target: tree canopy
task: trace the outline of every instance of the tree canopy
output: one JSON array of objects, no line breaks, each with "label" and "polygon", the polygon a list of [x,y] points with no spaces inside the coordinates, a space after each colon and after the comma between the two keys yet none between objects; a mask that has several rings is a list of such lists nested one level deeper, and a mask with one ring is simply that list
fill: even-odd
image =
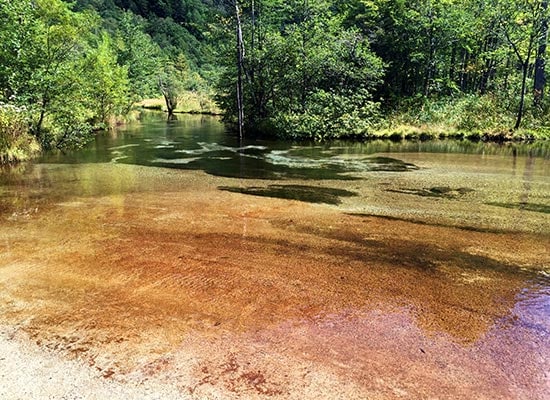
[{"label": "tree canopy", "polygon": [[[245,54],[242,65],[246,78],[243,85],[245,126],[250,130],[274,130],[278,135],[302,138],[363,137],[396,119],[411,124],[444,123],[460,130],[508,130],[526,126],[533,129],[547,129],[548,106],[544,96],[548,9],[546,0],[423,0],[419,1],[401,0],[298,0],[284,2],[275,0],[236,0],[227,4],[222,24],[226,27],[223,37],[231,38],[236,18],[230,4],[237,4],[240,8]],[[226,38],[224,73],[219,92],[221,103],[230,122],[237,115],[235,97],[236,62],[234,40]]]},{"label": "tree canopy", "polygon": [[455,130],[505,132],[523,127],[534,131],[548,131],[549,108],[545,93],[548,26],[548,0],[539,0],[183,0],[144,1],[140,0],[0,0],[0,103],[23,111],[30,132],[45,148],[81,145],[93,129],[104,128],[128,113],[135,102],[146,97],[165,96],[169,110],[176,104],[181,91],[214,88],[226,123],[243,128],[247,135],[260,133],[295,139],[366,138],[375,130],[391,128],[392,124],[448,126]]}]

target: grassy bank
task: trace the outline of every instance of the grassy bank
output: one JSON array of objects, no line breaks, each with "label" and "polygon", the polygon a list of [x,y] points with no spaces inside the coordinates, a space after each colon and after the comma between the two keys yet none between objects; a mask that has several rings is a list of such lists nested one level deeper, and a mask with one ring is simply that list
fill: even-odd
[{"label": "grassy bank", "polygon": [[[220,115],[221,111],[214,101],[208,96],[204,94],[191,91],[187,91],[182,95],[174,112],[179,113],[205,114]],[[145,99],[137,103],[136,106],[141,108],[153,110],[166,111],[166,105],[163,98],[153,98],[151,99]]]},{"label": "grassy bank", "polygon": [[334,101],[323,107],[314,107],[301,111],[275,113],[248,127],[248,136],[256,134],[275,137],[281,140],[298,141],[314,141],[321,142],[341,139],[360,141],[375,139],[404,140],[463,139],[474,141],[484,141],[497,142],[550,140],[550,107],[535,107],[531,101],[527,102],[522,117],[520,129],[511,129],[516,125],[517,111],[517,99],[492,95],[464,95],[452,97],[405,99],[390,108],[374,102],[355,103],[348,107],[344,101]]},{"label": "grassy bank", "polygon": [[374,127],[367,137],[416,140],[421,139],[453,138],[477,141],[519,141],[550,140],[550,125],[546,123],[548,119],[549,110],[535,108],[530,101],[526,106],[522,121],[521,128],[516,130],[512,129],[516,122],[517,114],[517,101],[504,96],[487,95],[483,96],[465,95],[458,97],[446,97],[438,99],[425,99],[402,104],[392,113],[386,114],[385,121]]},{"label": "grassy bank", "polygon": [[365,139],[415,140],[454,139],[464,139],[474,141],[502,142],[517,141],[550,140],[550,130],[544,130],[524,129],[512,130],[503,128],[483,130],[478,129],[472,130],[462,130],[452,126],[437,124],[429,124],[415,125],[394,123],[390,122],[390,126],[374,130],[366,135]]}]

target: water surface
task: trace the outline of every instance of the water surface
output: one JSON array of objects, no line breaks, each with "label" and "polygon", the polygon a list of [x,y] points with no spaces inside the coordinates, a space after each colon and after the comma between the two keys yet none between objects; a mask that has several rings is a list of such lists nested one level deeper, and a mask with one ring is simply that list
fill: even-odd
[{"label": "water surface", "polygon": [[226,132],[215,118],[193,116],[170,122],[150,115],[143,123],[100,136],[89,147],[77,152],[48,155],[37,161],[0,171],[0,323],[18,335],[64,356],[81,360],[107,379],[170,385],[189,398],[415,398],[548,399],[550,360],[550,223],[550,166],[548,144],[492,144],[448,141],[395,143],[390,142],[306,144],[253,140],[240,142]]}]

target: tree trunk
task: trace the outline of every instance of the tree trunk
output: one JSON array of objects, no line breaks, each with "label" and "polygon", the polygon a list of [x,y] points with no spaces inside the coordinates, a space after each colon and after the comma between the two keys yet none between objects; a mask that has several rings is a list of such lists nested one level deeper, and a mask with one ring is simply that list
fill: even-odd
[{"label": "tree trunk", "polygon": [[517,116],[516,121],[514,128],[514,130],[516,130],[520,127],[522,119],[524,107],[525,99],[525,93],[527,77],[529,66],[528,60],[527,62],[523,63],[522,66],[522,83],[520,97],[520,104],[519,104]]},{"label": "tree trunk", "polygon": [[430,93],[431,89],[432,82],[435,77],[435,69],[436,65],[435,58],[435,54],[436,48],[435,48],[434,25],[434,21],[433,10],[430,8],[428,16],[430,22],[430,26],[428,32],[428,42],[429,48],[428,61],[426,67],[424,81],[424,96],[428,97]]},{"label": "tree trunk", "polygon": [[163,92],[163,94],[167,108],[168,114],[168,118],[170,119],[173,115],[174,111],[177,106],[177,101],[174,101],[174,100],[170,95],[165,92]]},{"label": "tree trunk", "polygon": [[478,89],[480,94],[483,95],[487,93],[488,88],[490,79],[494,74],[496,62],[492,55],[491,57],[485,55],[489,52],[494,50],[497,46],[497,40],[494,36],[490,36],[486,38],[484,46],[483,52],[482,52],[484,60],[484,69],[481,75]]},{"label": "tree trunk", "polygon": [[540,32],[537,54],[537,57],[535,63],[534,90],[534,106],[540,107],[542,103],[546,79],[545,72],[545,56],[547,44],[548,30],[548,19],[546,13],[548,6],[548,0],[543,0],[541,5],[542,9]]},{"label": "tree trunk", "polygon": [[450,57],[449,72],[448,77],[449,83],[454,83],[455,81],[455,73],[456,53],[456,45],[453,45],[452,48]]},{"label": "tree trunk", "polygon": [[242,76],[243,72],[244,50],[244,46],[243,39],[241,22],[240,17],[240,11],[237,0],[235,3],[235,8],[237,27],[236,25],[237,47],[237,102],[238,120],[238,124],[239,138],[243,139],[244,121],[243,94],[243,81]]},{"label": "tree trunk", "polygon": [[48,104],[48,99],[45,94],[41,102],[39,119],[38,120],[34,128],[34,134],[36,138],[40,141],[41,145],[46,145],[45,140],[45,136],[42,127],[46,113],[46,109]]},{"label": "tree trunk", "polygon": [[467,64],[468,66],[469,52],[465,49],[463,49],[463,50],[460,75],[459,82],[460,80],[460,88],[462,92],[466,92],[467,91],[468,79]]},{"label": "tree trunk", "polygon": [[520,127],[524,109],[525,101],[526,83],[530,67],[531,59],[536,41],[536,33],[533,26],[533,29],[529,37],[529,41],[527,47],[527,51],[525,57],[521,55],[518,44],[511,39],[508,32],[505,29],[504,34],[508,42],[515,54],[522,67],[522,80],[520,96],[520,103],[518,109],[517,115],[516,122],[513,129],[516,130]]},{"label": "tree trunk", "polygon": [[505,74],[504,78],[503,91],[506,93],[508,90],[509,83],[510,67],[510,58],[508,55],[506,59]]},{"label": "tree trunk", "polygon": [[173,87],[173,85],[168,77],[165,80],[162,76],[158,76],[158,86],[164,98],[168,114],[169,120],[173,115],[174,111],[177,106],[178,102],[178,95],[177,91]]}]

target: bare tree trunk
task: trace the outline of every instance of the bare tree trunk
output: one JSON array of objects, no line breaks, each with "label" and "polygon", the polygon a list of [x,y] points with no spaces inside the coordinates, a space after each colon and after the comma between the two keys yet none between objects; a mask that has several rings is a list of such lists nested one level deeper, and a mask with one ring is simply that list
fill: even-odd
[{"label": "bare tree trunk", "polygon": [[448,79],[450,83],[453,82],[454,84],[455,80],[455,76],[456,50],[456,45],[453,44],[450,57],[449,71],[448,75]]},{"label": "bare tree trunk", "polygon": [[545,56],[547,44],[548,32],[548,19],[546,13],[548,6],[548,0],[543,0],[541,4],[542,10],[540,32],[538,45],[537,56],[535,63],[534,92],[534,105],[538,107],[542,105],[545,83],[546,83],[545,68]]},{"label": "bare tree trunk", "polygon": [[460,83],[460,88],[462,92],[466,92],[467,91],[468,79],[467,64],[469,59],[469,52],[465,49],[463,49],[461,66],[460,77],[459,79]]},{"label": "bare tree trunk", "polygon": [[523,115],[525,103],[525,94],[527,78],[529,72],[529,68],[533,52],[536,39],[536,33],[534,32],[530,35],[526,54],[523,58],[517,44],[511,39],[507,31],[505,29],[504,34],[512,49],[516,55],[522,67],[522,80],[520,96],[520,103],[518,107],[516,122],[513,129],[516,130],[520,127]]},{"label": "bare tree trunk", "polygon": [[35,134],[41,139],[42,139],[41,134],[42,136],[42,127],[45,116],[46,110],[46,106],[47,102],[45,98],[42,100],[39,118],[36,124],[35,129]]},{"label": "bare tree trunk", "polygon": [[174,101],[174,100],[170,95],[165,92],[163,92],[163,94],[167,108],[168,116],[168,118],[171,118],[173,115],[174,111],[177,106],[177,101]]},{"label": "bare tree trunk", "polygon": [[522,83],[520,97],[520,103],[518,109],[516,121],[514,128],[514,130],[515,130],[519,129],[522,119],[525,101],[525,93],[527,77],[529,66],[528,62],[526,62],[522,64]]},{"label": "bare tree trunk", "polygon": [[509,84],[510,66],[510,58],[511,57],[507,56],[506,61],[505,72],[504,83],[503,88],[504,92],[507,92]]},{"label": "bare tree trunk", "polygon": [[237,25],[236,27],[237,45],[237,92],[238,124],[239,138],[243,139],[244,123],[243,91],[243,76],[244,46],[243,39],[241,22],[240,17],[240,11],[239,6],[237,0],[235,0],[235,9]]},{"label": "bare tree trunk", "polygon": [[424,96],[429,96],[433,80],[435,77],[435,67],[436,69],[435,54],[436,48],[435,48],[434,25],[434,21],[433,10],[430,4],[430,8],[428,16],[430,22],[430,26],[428,32],[428,41],[429,51],[428,60],[425,71],[424,80],[424,89],[423,87]]},{"label": "bare tree trunk", "polygon": [[490,57],[485,55],[489,52],[493,51],[496,47],[497,43],[495,38],[492,35],[487,37],[484,44],[484,48],[482,52],[483,57],[484,61],[484,69],[481,74],[478,89],[479,93],[483,95],[487,93],[488,88],[490,79],[494,74],[495,65],[496,63],[493,56]]},{"label": "bare tree trunk", "polygon": [[254,52],[255,47],[256,31],[256,20],[255,5],[255,1],[251,0],[251,45],[250,47],[253,54]]},{"label": "bare tree trunk", "polygon": [[158,77],[158,82],[159,88],[164,98],[167,109],[168,115],[169,120],[173,115],[174,111],[177,106],[178,102],[178,97],[177,95],[170,86],[170,83],[165,80],[164,81],[162,77]]}]

